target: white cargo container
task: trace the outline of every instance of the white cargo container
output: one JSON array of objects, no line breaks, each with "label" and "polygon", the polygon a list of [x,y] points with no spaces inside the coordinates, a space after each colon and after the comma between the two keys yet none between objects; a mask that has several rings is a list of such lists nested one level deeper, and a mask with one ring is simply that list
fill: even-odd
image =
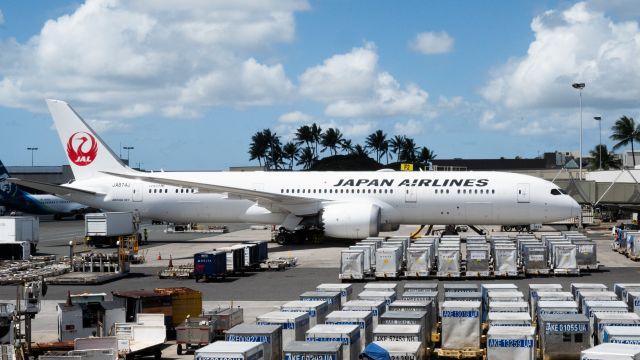
[{"label": "white cargo container", "polygon": [[90,213],[85,215],[85,235],[90,236],[101,236],[105,237],[127,235],[134,233],[135,231],[133,214],[129,212],[107,212],[103,213]]},{"label": "white cargo container", "polygon": [[378,324],[379,320],[379,316],[385,312],[386,308],[386,302],[382,300],[351,300],[343,305],[342,310],[347,311],[372,311],[373,322],[374,326]]},{"label": "white cargo container", "polygon": [[610,291],[594,291],[580,290],[577,292],[578,296],[577,299],[581,309],[585,307],[585,301],[591,300],[606,301],[614,301],[619,300],[617,296],[614,292]]},{"label": "white cargo container", "polygon": [[305,334],[309,327],[309,316],[307,312],[292,312],[274,311],[256,317],[256,325],[282,325],[282,342],[283,346],[293,341],[303,341],[305,338]]},{"label": "white cargo container", "polygon": [[284,357],[284,360],[342,360],[342,343],[334,341],[326,342],[316,342],[296,341],[290,343],[284,347],[283,353]]},{"label": "white cargo container", "polygon": [[367,275],[371,274],[373,270],[373,264],[372,257],[373,245],[369,244],[368,245],[353,245],[349,247],[349,250],[353,250],[357,251],[362,250],[363,254],[364,274]]},{"label": "white cargo container", "polygon": [[353,279],[357,280],[361,280],[365,278],[366,274],[364,259],[364,250],[341,250],[340,270],[339,279],[348,280]]},{"label": "white cargo container", "polygon": [[373,337],[374,341],[385,341],[408,342],[420,342],[424,347],[423,331],[421,325],[408,325],[386,324],[378,324],[373,331]]},{"label": "white cargo container", "polygon": [[39,219],[35,217],[25,216],[16,216],[14,217],[0,217],[0,243],[27,242],[37,245],[39,240]]},{"label": "white cargo container", "polygon": [[408,342],[386,341],[375,341],[374,343],[388,352],[390,360],[424,360],[424,348],[420,342]]},{"label": "white cargo container", "polygon": [[403,289],[404,293],[411,292],[424,292],[422,291],[437,292],[438,290],[438,283],[414,282],[416,283],[408,283],[404,284]]},{"label": "white cargo container", "polygon": [[640,291],[628,291],[630,292],[626,292],[626,303],[627,303],[630,310],[630,311],[640,315]]},{"label": "white cargo container", "polygon": [[225,340],[235,342],[255,342],[262,343],[264,347],[264,360],[282,360],[282,327],[279,325],[266,325],[244,324],[239,324],[230,329],[225,332]]},{"label": "white cargo container", "polygon": [[518,252],[516,246],[508,246],[496,245],[493,250],[494,256],[494,274],[497,276],[518,276]]},{"label": "white cargo container", "polygon": [[640,345],[605,343],[582,351],[580,359],[583,360],[640,360]]},{"label": "white cargo container", "polygon": [[84,360],[114,360],[118,359],[118,354],[117,349],[89,349],[87,350],[72,350],[68,352],[68,356],[73,357],[77,356]]},{"label": "white cargo container", "polygon": [[404,274],[407,277],[428,277],[431,271],[431,261],[428,248],[409,248],[407,252],[407,261],[406,270]]},{"label": "white cargo container", "polygon": [[604,343],[614,343],[627,344],[640,345],[640,327],[630,326],[605,326],[603,329],[603,334],[602,338]]},{"label": "white cargo container", "polygon": [[526,312],[530,314],[528,303],[524,301],[508,301],[504,302],[500,301],[494,301],[489,304],[489,309],[488,307],[489,312]]},{"label": "white cargo container", "polygon": [[627,304],[619,300],[615,301],[605,301],[591,300],[587,300],[584,307],[582,312],[593,320],[593,316],[594,312],[628,312]]},{"label": "white cargo container", "polygon": [[398,290],[398,285],[397,283],[389,282],[369,282],[364,285],[364,290],[381,291],[392,291],[397,294]]},{"label": "white cargo container", "polygon": [[390,310],[381,315],[380,320],[380,324],[389,325],[420,325],[422,330],[421,341],[427,346],[431,346],[431,330],[433,326],[431,323],[433,320],[428,312],[424,311],[404,311]]},{"label": "white cargo container", "polygon": [[360,340],[360,328],[356,325],[328,325],[317,325],[307,331],[306,336],[306,342],[333,342],[337,341],[342,343],[342,356],[343,360],[358,360],[361,351]]},{"label": "white cargo container", "polygon": [[480,288],[482,296],[482,321],[486,320],[486,315],[488,308],[488,295],[489,291],[517,291],[518,287],[512,283],[488,283],[486,284],[481,284]]},{"label": "white cargo container", "polygon": [[592,332],[594,332],[595,344],[599,344],[603,342],[603,331],[605,326],[640,326],[640,316],[634,313],[610,313],[594,312],[594,326]]},{"label": "white cargo container", "polygon": [[600,291],[607,291],[608,287],[604,284],[600,283],[571,283],[570,286],[571,293],[573,294],[576,299],[578,296],[577,294],[579,290]]},{"label": "white cargo container", "polygon": [[194,360],[264,360],[264,346],[262,343],[252,342],[237,342],[217,341],[199,349],[195,350]]},{"label": "white cargo container", "polygon": [[500,326],[498,327],[490,327],[487,333],[487,360],[511,360],[515,359],[522,360],[536,360],[536,342],[535,327],[527,326]]},{"label": "white cargo container", "polygon": [[358,294],[359,300],[381,300],[385,301],[387,305],[395,301],[397,297],[395,292],[391,291],[383,291],[385,290],[378,291],[370,290],[366,290]]},{"label": "white cargo container", "polygon": [[441,245],[438,250],[437,276],[442,277],[459,277],[461,274],[461,252],[459,247],[446,247],[443,245]]},{"label": "white cargo container", "polygon": [[363,348],[374,339],[372,338],[373,332],[373,315],[371,311],[354,311],[345,310],[341,311],[335,311],[328,314],[325,321],[325,324],[330,325],[357,325],[360,330],[360,335],[361,349],[365,349]]},{"label": "white cargo container", "polygon": [[558,273],[562,274],[567,273],[579,273],[579,269],[577,265],[577,246],[573,244],[561,244],[555,245],[555,243],[552,247],[553,255],[553,261],[552,266],[554,273]]},{"label": "white cargo container", "polygon": [[309,291],[301,294],[300,296],[300,300],[305,301],[323,301],[327,302],[330,311],[340,310],[341,306],[341,293],[336,291]]},{"label": "white cargo container", "polygon": [[532,322],[532,318],[528,312],[489,312],[487,317],[489,326],[491,327],[496,326],[531,326]]},{"label": "white cargo container", "polygon": [[309,315],[309,327],[324,323],[326,316],[329,312],[329,308],[326,301],[305,301],[299,300],[297,301],[291,301],[284,304],[280,306],[280,311],[287,312],[307,312]]},{"label": "white cargo container", "polygon": [[564,314],[578,314],[579,312],[577,303],[574,301],[570,301],[540,300],[537,304],[535,316],[537,320],[541,315]]},{"label": "white cargo container", "polygon": [[381,248],[377,250],[376,255],[376,264],[375,277],[380,278],[396,278],[400,275],[400,271],[402,264],[403,255],[401,247],[391,247],[389,248]]},{"label": "white cargo container", "polygon": [[640,283],[615,283],[614,286],[614,291],[618,296],[620,300],[626,301],[627,299],[627,292],[630,291],[640,291]]},{"label": "white cargo container", "polygon": [[480,315],[481,302],[465,301],[446,301],[442,303],[442,313],[441,317],[442,331],[441,340],[443,349],[463,349],[467,348],[480,349],[481,322]]},{"label": "white cargo container", "polygon": [[324,283],[326,284],[321,284],[316,287],[316,291],[327,292],[341,292],[341,301],[344,305],[347,301],[353,300],[353,284],[342,284]]}]

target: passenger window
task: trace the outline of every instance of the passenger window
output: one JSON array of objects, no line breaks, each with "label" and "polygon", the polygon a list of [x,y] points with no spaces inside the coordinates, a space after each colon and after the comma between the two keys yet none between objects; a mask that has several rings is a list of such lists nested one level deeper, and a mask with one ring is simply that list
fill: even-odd
[{"label": "passenger window", "polygon": [[149,191],[150,194],[152,192],[150,188]]},{"label": "passenger window", "polygon": [[460,189],[458,189],[457,192],[459,195],[461,193]]},{"label": "passenger window", "polygon": [[492,189],[492,194],[495,194],[495,189]]},{"label": "passenger window", "polygon": [[446,189],[446,193],[449,194],[449,189]]},{"label": "passenger window", "polygon": [[391,192],[389,193],[393,193],[393,189],[388,190]]},{"label": "passenger window", "polygon": [[165,193],[168,193],[168,189],[165,189]]}]

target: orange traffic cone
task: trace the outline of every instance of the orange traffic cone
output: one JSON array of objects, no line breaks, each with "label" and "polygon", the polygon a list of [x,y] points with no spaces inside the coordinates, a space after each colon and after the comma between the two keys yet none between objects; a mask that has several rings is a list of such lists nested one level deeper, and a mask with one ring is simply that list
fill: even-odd
[{"label": "orange traffic cone", "polygon": [[168,263],[168,268],[173,268],[172,257],[170,254],[169,265]]},{"label": "orange traffic cone", "polygon": [[159,251],[157,258],[157,260],[162,260],[160,252]]}]

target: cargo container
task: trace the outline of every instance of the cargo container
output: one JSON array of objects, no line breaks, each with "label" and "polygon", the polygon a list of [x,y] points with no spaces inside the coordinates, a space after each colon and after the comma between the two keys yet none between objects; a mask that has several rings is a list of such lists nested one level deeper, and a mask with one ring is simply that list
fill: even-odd
[{"label": "cargo container", "polygon": [[387,305],[395,301],[397,297],[395,291],[388,291],[380,290],[382,291],[369,290],[365,290],[357,295],[360,300],[381,300],[385,301]]},{"label": "cargo container", "polygon": [[469,277],[484,277],[490,275],[490,250],[489,245],[475,245],[471,246],[467,243],[466,260],[466,271],[465,275]]},{"label": "cargo container", "polygon": [[370,244],[365,244],[361,245],[355,245],[349,246],[349,250],[358,251],[362,251],[363,257],[363,272],[366,276],[371,274],[374,268],[373,263],[371,259],[371,254],[373,246]]},{"label": "cargo container", "polygon": [[24,241],[22,242],[14,242],[0,243],[0,260],[29,260],[32,253],[31,248],[31,243]]},{"label": "cargo container", "polygon": [[612,291],[591,291],[582,289],[577,292],[578,295],[576,299],[579,305],[579,309],[583,309],[586,301],[592,300],[601,301],[615,301],[619,300],[616,294]]},{"label": "cargo container", "polygon": [[121,306],[125,307],[126,322],[134,322],[139,313],[163,313],[167,328],[171,327],[173,323],[173,310],[171,296],[167,294],[156,293],[155,291],[147,290],[133,290],[129,291],[116,291],[112,292],[113,300]]},{"label": "cargo container", "polygon": [[[109,336],[107,337],[96,337],[78,338],[73,341],[74,349],[72,352],[68,352],[74,356],[80,356],[84,359],[89,359],[116,360],[118,357],[118,339],[114,336]],[[104,353],[96,353],[91,350],[99,349],[106,350]]]},{"label": "cargo container", "polygon": [[226,247],[215,249],[214,250],[220,251],[225,253],[226,259],[226,273],[231,274],[242,272],[244,269],[244,250],[245,249],[233,246],[229,246],[231,247]]},{"label": "cargo container", "polygon": [[592,270],[598,268],[597,255],[597,246],[595,242],[591,240],[573,240],[572,242],[576,247],[576,264],[579,269]]},{"label": "cargo container", "polygon": [[425,302],[430,303],[432,309],[432,313],[436,314],[439,312],[438,291],[424,291],[422,292],[404,292],[402,295],[402,300],[410,301]]},{"label": "cargo container", "polygon": [[284,360],[342,360],[342,343],[338,341],[322,342],[293,341],[286,345],[283,350]]},{"label": "cargo container", "polygon": [[543,357],[551,359],[556,358],[575,358],[581,351],[590,347],[589,334],[589,321],[587,317],[582,314],[542,314],[538,319],[539,330],[538,334]]},{"label": "cargo container", "polygon": [[386,302],[382,300],[352,300],[345,303],[342,308],[343,311],[372,311],[373,326],[377,325],[379,322],[379,316],[386,311]]},{"label": "cargo container", "polygon": [[579,269],[577,265],[577,249],[576,245],[572,244],[554,244],[552,247],[553,255],[553,259],[552,266],[554,273],[567,274],[575,274],[579,273]]},{"label": "cargo container", "polygon": [[298,301],[291,301],[284,304],[280,306],[280,311],[289,312],[307,312],[309,315],[309,327],[324,323],[326,316],[329,312],[329,307],[326,301],[304,301],[300,300]]},{"label": "cargo container", "polygon": [[262,263],[268,260],[268,242],[264,240],[259,240],[255,241],[251,241],[250,243],[256,244],[257,250],[258,262]]},{"label": "cargo container", "polygon": [[174,287],[170,288],[155,288],[154,292],[158,294],[170,296],[172,308],[171,315],[171,323],[170,328],[173,328],[186,320],[189,316],[199,316],[202,312],[202,295],[200,291],[195,290],[185,287]]},{"label": "cargo container", "polygon": [[91,213],[85,214],[85,240],[88,244],[100,246],[102,245],[115,246],[120,237],[125,236],[133,235],[137,233],[137,226],[135,222],[134,214],[130,212],[107,212],[103,213]]},{"label": "cargo container", "polygon": [[30,252],[35,253],[39,240],[39,220],[37,217],[23,216],[17,217],[0,217],[0,243],[28,242],[30,246]]},{"label": "cargo container", "polygon": [[336,284],[328,283],[326,284],[321,284],[316,287],[316,291],[329,292],[335,292],[337,291],[341,293],[341,303],[345,303],[348,301],[353,300],[353,284]]},{"label": "cargo container", "polygon": [[201,279],[209,280],[217,278],[223,278],[227,275],[226,264],[226,253],[219,251],[211,251],[207,252],[202,252],[194,254],[194,273],[195,281],[197,282]]},{"label": "cargo container", "polygon": [[605,326],[603,329],[602,339],[604,343],[614,343],[627,344],[640,345],[640,327],[634,326]]},{"label": "cargo container", "polygon": [[480,314],[480,310],[481,306],[480,302],[466,301],[446,301],[442,303],[441,325],[442,327],[441,341],[443,349],[451,349],[456,350],[469,348],[476,349],[480,348],[481,323]]},{"label": "cargo container", "polygon": [[549,274],[550,270],[548,260],[548,252],[547,248],[541,245],[526,245],[523,250],[522,257],[522,263],[524,270],[525,274],[534,275]]},{"label": "cargo container", "polygon": [[475,291],[477,292],[445,292],[444,295],[444,301],[482,301],[482,297],[480,291]]},{"label": "cargo container", "polygon": [[342,356],[343,360],[358,360],[361,351],[360,340],[360,328],[356,325],[328,325],[317,325],[307,331],[305,341],[310,342],[333,342],[338,341],[342,343]]},{"label": "cargo container", "polygon": [[535,302],[537,301],[539,292],[561,292],[563,287],[559,284],[529,284],[528,300],[529,302],[530,312],[532,315],[535,314]]},{"label": "cargo container", "polygon": [[393,282],[369,282],[364,285],[364,290],[381,291],[392,291],[396,293],[397,295],[398,289],[398,284]]},{"label": "cargo container", "polygon": [[614,291],[618,296],[620,300],[626,301],[627,299],[627,292],[630,291],[640,291],[640,283],[615,283],[614,286]]},{"label": "cargo container", "polygon": [[431,260],[428,248],[409,248],[407,252],[406,270],[404,274],[407,277],[424,278],[428,277],[431,271]]},{"label": "cargo container", "polygon": [[508,301],[504,302],[498,301],[494,301],[489,304],[488,309],[489,312],[525,312],[531,315],[529,308],[528,303],[524,301]]},{"label": "cargo container", "polygon": [[574,301],[552,301],[540,300],[537,304],[535,315],[535,320],[539,319],[541,315],[549,315],[572,314],[578,314],[579,312],[577,303]]},{"label": "cargo container", "polygon": [[265,351],[263,343],[251,342],[238,342],[218,341],[196,350],[194,358],[196,360],[264,360]]},{"label": "cargo container", "polygon": [[437,273],[437,277],[459,277],[461,274],[461,252],[459,247],[445,247],[441,245],[438,250]]},{"label": "cargo container", "polygon": [[403,287],[403,291],[406,293],[407,292],[419,292],[428,291],[437,292],[438,290],[438,283],[432,282],[434,283],[416,282],[414,283],[405,283]]},{"label": "cargo container", "polygon": [[499,276],[518,276],[518,252],[515,246],[501,246],[496,245],[494,248],[494,275]]},{"label": "cargo container", "polygon": [[424,349],[420,342],[409,342],[387,341],[376,341],[372,343],[380,347],[386,351],[389,355],[389,360],[422,360],[425,358]]},{"label": "cargo container", "polygon": [[183,350],[187,351],[196,349],[215,341],[216,336],[214,323],[204,317],[188,317],[183,323],[176,326],[175,330],[176,334],[177,354],[182,356]]},{"label": "cargo container", "polygon": [[290,312],[274,311],[261,315],[256,318],[256,325],[280,325],[282,328],[282,342],[283,346],[292,341],[303,341],[305,338],[305,334],[309,327],[309,315],[305,312]]},{"label": "cargo container", "polygon": [[530,326],[499,326],[497,327],[490,327],[487,333],[487,360],[511,360],[515,359],[522,360],[536,360],[536,350],[537,346],[536,341],[535,328]]},{"label": "cargo container", "polygon": [[374,339],[372,338],[373,332],[373,315],[371,311],[354,311],[344,310],[342,311],[334,311],[327,315],[325,324],[330,325],[357,325],[360,330],[360,348],[362,349]]},{"label": "cargo container", "polygon": [[118,359],[118,353],[117,349],[98,349],[76,350],[72,350],[67,353],[69,357],[79,357],[83,360],[114,360]]},{"label": "cargo container", "polygon": [[[70,341],[79,338],[84,338],[92,336],[105,336],[109,334],[112,328],[115,323],[122,323],[126,321],[124,306],[119,302],[109,301],[104,302],[74,304],[60,303],[57,306],[58,318],[58,341]],[[6,304],[11,306],[11,313],[13,313],[13,304]]]},{"label": "cargo container", "polygon": [[309,291],[301,294],[299,298],[303,301],[324,301],[328,304],[328,308],[329,312],[336,311],[341,309],[341,292],[335,291]]},{"label": "cargo container", "polygon": [[497,326],[532,326],[532,318],[528,312],[489,312],[487,316],[487,321],[490,327]]},{"label": "cargo container", "polygon": [[640,345],[605,343],[582,351],[580,359],[583,360],[640,360]]},{"label": "cargo container", "polygon": [[594,342],[593,344],[599,344],[603,342],[603,330],[605,326],[640,326],[640,316],[634,313],[609,313],[595,312],[593,321],[594,325],[592,331],[594,334],[593,338]]},{"label": "cargo container", "polygon": [[340,254],[340,270],[339,279],[346,280],[361,280],[365,278],[367,271],[364,260],[365,254],[365,250],[341,250]]},{"label": "cargo container", "polygon": [[238,325],[243,323],[244,319],[244,313],[243,309],[239,307],[233,308],[220,308],[204,311],[202,316],[207,318],[214,324],[214,328],[217,336],[222,336],[224,332]]},{"label": "cargo container", "polygon": [[584,308],[582,313],[589,317],[592,322],[593,318],[595,312],[604,312],[627,313],[628,309],[627,304],[621,301],[606,301],[590,300],[586,300]]},{"label": "cargo container", "polygon": [[250,269],[255,267],[259,264],[258,255],[258,249],[256,244],[250,243],[242,243],[244,244],[239,244],[231,246],[232,249],[239,249],[242,251],[243,257],[241,264],[241,269]]},{"label": "cargo container", "polygon": [[376,263],[375,278],[397,278],[400,274],[403,258],[402,248],[397,247],[383,248],[376,250]]},{"label": "cargo container", "polygon": [[425,311],[400,311],[390,310],[380,316],[380,324],[389,325],[420,325],[422,334],[420,341],[424,343],[428,347],[432,346],[431,333],[434,326],[432,322],[436,320],[432,318],[430,313]]},{"label": "cargo container", "polygon": [[480,288],[478,284],[470,283],[446,283],[442,285],[444,293],[461,292],[477,292],[481,289]]},{"label": "cargo container", "polygon": [[631,312],[633,312],[640,315],[640,291],[628,291],[630,292],[626,292],[626,302]]},{"label": "cargo container", "polygon": [[570,289],[573,296],[577,298],[577,294],[578,290],[600,291],[608,291],[608,287],[604,284],[600,283],[571,283],[570,285]]},{"label": "cargo container", "polygon": [[425,343],[423,336],[424,332],[420,325],[407,325],[385,324],[379,324],[374,328],[373,333],[374,341],[385,341],[408,342],[420,342],[424,349]]},{"label": "cargo container", "polygon": [[[574,299],[572,294],[568,292],[564,292],[560,291],[556,292],[544,292],[540,291],[535,293],[536,297],[533,301],[532,315],[537,316],[540,305],[540,302],[544,302],[544,306],[553,308],[558,310],[548,309],[545,313],[555,313],[555,311],[560,311],[557,313],[575,313],[579,312],[579,308],[578,304]],[[557,309],[557,305],[562,308]]]},{"label": "cargo container", "polygon": [[279,325],[258,325],[240,324],[226,331],[225,336],[225,340],[229,342],[255,342],[262,343],[264,348],[264,360],[281,360],[283,347],[282,342],[282,327]]}]

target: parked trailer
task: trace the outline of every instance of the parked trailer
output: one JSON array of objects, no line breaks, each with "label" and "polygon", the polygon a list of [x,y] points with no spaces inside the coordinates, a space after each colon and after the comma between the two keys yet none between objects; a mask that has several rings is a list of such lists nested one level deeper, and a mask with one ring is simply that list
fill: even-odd
[{"label": "parked trailer", "polygon": [[356,325],[317,325],[307,331],[305,341],[310,342],[327,342],[340,341],[342,344],[342,356],[343,360],[358,360],[361,351],[360,338],[360,328]]},{"label": "parked trailer", "polygon": [[265,351],[263,343],[251,342],[240,342],[218,341],[196,350],[194,360],[264,360]]},{"label": "parked trailer", "polygon": [[343,345],[340,341],[317,342],[295,341],[285,345],[284,350],[283,349],[284,360],[342,360],[342,349]]},{"label": "parked trailer", "polygon": [[195,281],[197,282],[201,279],[209,280],[219,278],[223,278],[227,276],[226,259],[226,253],[221,251],[211,251],[207,252],[202,252],[194,254],[194,273]]},{"label": "parked trailer", "polygon": [[85,240],[89,245],[100,246],[104,245],[111,246],[115,246],[120,237],[133,235],[137,235],[137,226],[135,220],[134,214],[130,212],[107,212],[103,213],[91,213],[85,214]]},{"label": "parked trailer", "polygon": [[39,220],[37,217],[25,216],[12,216],[10,217],[0,217],[0,243],[28,243],[29,253],[33,253],[35,254],[39,240]]},{"label": "parked trailer", "polygon": [[256,325],[240,324],[226,331],[225,338],[226,341],[235,342],[255,342],[262,343],[264,347],[264,360],[282,360],[282,327],[279,325]]},{"label": "parked trailer", "polygon": [[536,350],[537,346],[536,341],[535,327],[529,326],[491,326],[487,333],[487,360],[511,360],[515,359],[522,360],[536,360]]}]

